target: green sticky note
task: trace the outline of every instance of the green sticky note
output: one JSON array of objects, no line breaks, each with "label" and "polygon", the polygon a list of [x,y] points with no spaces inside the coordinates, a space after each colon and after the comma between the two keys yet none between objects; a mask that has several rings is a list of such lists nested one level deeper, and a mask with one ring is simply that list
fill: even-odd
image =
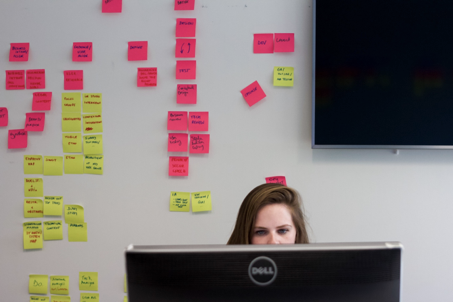
[{"label": "green sticky note", "polygon": [[173,191],[171,192],[170,201],[170,211],[174,211],[189,212],[190,210],[190,193],[188,192],[177,192]]},{"label": "green sticky note", "polygon": [[125,273],[124,278],[124,293],[127,293],[127,276]]},{"label": "green sticky note", "polygon": [[63,152],[66,153],[81,153],[82,151],[82,137],[81,133],[63,133],[62,136]]},{"label": "green sticky note", "polygon": [[99,302],[99,294],[97,293],[80,293],[80,302]]},{"label": "green sticky note", "polygon": [[85,134],[92,133],[102,133],[103,131],[102,114],[100,113],[93,113],[91,114],[83,114],[83,131]]},{"label": "green sticky note", "polygon": [[103,146],[102,135],[87,135],[83,137],[83,153],[86,155],[93,155],[102,154],[103,152]]},{"label": "green sticky note", "polygon": [[29,275],[29,293],[32,294],[47,294],[48,290],[48,275]]},{"label": "green sticky note", "polygon": [[98,113],[102,112],[102,93],[84,93],[83,96],[83,113],[98,112]]},{"label": "green sticky note", "polygon": [[62,216],[63,208],[63,197],[61,196],[45,196],[44,199],[44,215],[47,216]]},{"label": "green sticky note", "polygon": [[62,112],[81,112],[81,93],[62,93]]},{"label": "green sticky note", "polygon": [[50,293],[53,294],[68,295],[69,293],[69,276],[65,276],[55,275],[54,276],[50,276]]},{"label": "green sticky note", "polygon": [[68,241],[71,242],[87,242],[87,223],[72,223],[68,224]]},{"label": "green sticky note", "polygon": [[62,131],[65,132],[81,132],[82,126],[82,120],[81,113],[62,113]]},{"label": "green sticky note", "polygon": [[65,209],[64,213],[65,217],[65,223],[83,223],[84,221],[84,210],[83,206],[77,205],[65,205]]},{"label": "green sticky note", "polygon": [[40,155],[24,155],[24,174],[43,174],[43,163],[42,156]]},{"label": "green sticky note", "polygon": [[103,173],[103,155],[85,155],[84,169],[84,173],[87,174],[98,174],[102,175]]},{"label": "green sticky note", "polygon": [[192,198],[192,212],[211,211],[212,209],[211,196],[211,192],[209,191],[203,191],[201,192],[193,192],[191,196]]},{"label": "green sticky note", "polygon": [[43,217],[43,203],[41,199],[31,199],[27,198],[29,199],[24,199],[24,217],[27,218]]},{"label": "green sticky note", "polygon": [[24,191],[25,197],[43,197],[43,182],[42,178],[25,178],[24,181]]},{"label": "green sticky note", "polygon": [[30,302],[49,302],[49,297],[45,296],[30,296]]},{"label": "green sticky note", "polygon": [[[29,222],[23,223],[23,239],[24,249],[28,250],[29,249],[42,249],[43,247],[43,243],[42,228],[41,221],[32,221],[34,222]],[[47,279],[46,281],[46,294],[47,292]],[[39,292],[29,292],[32,293],[41,293]]]},{"label": "green sticky note", "polygon": [[98,273],[96,272],[79,272],[79,290],[88,291],[98,291]]},{"label": "green sticky note", "polygon": [[44,156],[44,175],[59,175],[57,176],[63,175],[63,157],[61,156]]},{"label": "green sticky note", "polygon": [[83,155],[65,155],[64,168],[64,173],[67,174],[83,174],[84,169],[83,162]]},{"label": "green sticky note", "polygon": [[274,78],[273,85],[276,86],[281,86],[292,87],[294,83],[294,68],[292,67],[274,67]]},{"label": "green sticky note", "polygon": [[70,296],[51,296],[51,302],[69,302],[71,301]]},{"label": "green sticky note", "polygon": [[[63,224],[61,220],[56,220],[58,221],[45,221],[43,222],[44,226],[44,240],[62,240],[63,238]],[[57,292],[52,292],[51,290],[51,293],[58,294]]]}]

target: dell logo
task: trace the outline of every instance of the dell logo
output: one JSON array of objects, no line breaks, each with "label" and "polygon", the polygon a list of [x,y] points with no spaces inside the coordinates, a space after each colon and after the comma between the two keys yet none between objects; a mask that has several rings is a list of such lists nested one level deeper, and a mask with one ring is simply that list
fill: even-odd
[{"label": "dell logo", "polygon": [[252,281],[256,284],[262,286],[268,285],[272,283],[275,279],[277,275],[277,267],[274,261],[268,257],[261,256],[256,258],[250,263],[248,273],[249,271],[249,276]]},{"label": "dell logo", "polygon": [[254,275],[258,274],[263,275],[273,275],[274,273],[273,268],[271,267],[264,267],[255,268],[257,267],[252,267],[252,274]]}]

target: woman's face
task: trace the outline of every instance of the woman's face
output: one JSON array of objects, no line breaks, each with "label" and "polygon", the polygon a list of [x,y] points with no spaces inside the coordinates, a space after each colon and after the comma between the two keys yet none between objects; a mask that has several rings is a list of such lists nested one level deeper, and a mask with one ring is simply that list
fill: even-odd
[{"label": "woman's face", "polygon": [[296,237],[296,230],[293,223],[291,214],[286,205],[280,204],[271,204],[262,208],[257,215],[255,225],[253,230],[251,244],[294,244]]}]

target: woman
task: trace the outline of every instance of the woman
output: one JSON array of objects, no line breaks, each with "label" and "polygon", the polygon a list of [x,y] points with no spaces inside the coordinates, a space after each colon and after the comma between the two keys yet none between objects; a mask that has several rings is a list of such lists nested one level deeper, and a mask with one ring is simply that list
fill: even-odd
[{"label": "woman", "polygon": [[235,227],[231,236],[227,244],[280,244],[309,243],[308,235],[306,230],[305,221],[305,217],[302,211],[302,205],[300,196],[296,190],[280,184],[270,183],[260,185],[251,191],[245,198],[240,207]]}]

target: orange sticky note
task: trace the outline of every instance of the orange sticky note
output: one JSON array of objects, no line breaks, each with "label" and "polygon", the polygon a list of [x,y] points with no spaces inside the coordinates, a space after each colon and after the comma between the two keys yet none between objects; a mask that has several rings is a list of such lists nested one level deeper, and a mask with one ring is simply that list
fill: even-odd
[{"label": "orange sticky note", "polygon": [[194,10],[194,8],[195,0],[175,0],[174,10]]},{"label": "orange sticky note", "polygon": [[167,130],[187,131],[187,112],[185,111],[168,111],[167,128]]},{"label": "orange sticky note", "polygon": [[273,38],[273,34],[254,34],[254,41],[253,46],[254,44],[253,51],[255,53],[273,53],[274,51]]},{"label": "orange sticky note", "polygon": [[196,18],[177,18],[176,21],[176,37],[195,37],[196,29]]},{"label": "orange sticky note", "polygon": [[32,111],[36,111],[51,110],[51,106],[52,92],[34,92],[33,95],[32,107]]},{"label": "orange sticky note", "polygon": [[83,70],[65,70],[64,73],[64,90],[82,90],[83,88]]},{"label": "orange sticky note", "polygon": [[209,112],[189,112],[189,131],[208,131],[209,125]]},{"label": "orange sticky note", "polygon": [[286,180],[285,176],[275,176],[271,177],[265,177],[266,183],[278,183],[283,185],[286,186]]},{"label": "orange sticky note", "polygon": [[169,176],[188,176],[189,168],[189,157],[178,157],[170,156],[169,159]]},{"label": "orange sticky note", "polygon": [[168,136],[168,152],[187,152],[188,146],[188,134],[186,133],[169,133]]},{"label": "orange sticky note", "polygon": [[6,86],[6,90],[16,90],[25,89],[25,75],[24,77],[25,71],[23,70],[6,70],[6,80],[5,82]]},{"label": "orange sticky note", "polygon": [[102,13],[121,13],[122,11],[122,0],[102,0]]},{"label": "orange sticky note", "polygon": [[209,153],[210,138],[210,134],[191,134],[190,137],[190,143],[189,152],[192,153]]},{"label": "orange sticky note", "polygon": [[73,44],[72,61],[87,61],[91,62],[92,60],[92,42],[74,42]]},{"label": "orange sticky note", "polygon": [[197,85],[195,84],[189,84],[191,85],[185,84],[178,84],[177,87],[177,103],[180,104],[196,104],[197,102]]},{"label": "orange sticky note", "polygon": [[274,51],[277,52],[294,52],[294,33],[275,33],[275,42]]},{"label": "orange sticky note", "polygon": [[157,68],[138,68],[137,75],[137,87],[150,87],[157,86]]},{"label": "orange sticky note", "polygon": [[0,127],[4,127],[8,125],[8,109],[5,107],[0,107]]},{"label": "orange sticky note", "polygon": [[266,97],[266,95],[257,81],[256,81],[251,84],[242,90],[241,91],[242,94],[244,98],[250,107],[257,103],[258,102],[265,97]]},{"label": "orange sticky note", "polygon": [[193,58],[195,57],[196,43],[196,39],[176,39],[175,56],[177,58]]},{"label": "orange sticky note", "polygon": [[11,43],[10,46],[9,61],[28,61],[29,49],[29,43]]},{"label": "orange sticky note", "polygon": [[26,88],[29,89],[45,89],[45,69],[32,69],[26,71],[27,80],[26,83]]},{"label": "orange sticky note", "polygon": [[131,41],[129,42],[128,43],[128,61],[145,60],[147,60],[148,48],[148,41]]},{"label": "orange sticky note", "polygon": [[26,119],[24,131],[42,131],[44,130],[45,120],[45,113],[26,113]]},{"label": "orange sticky note", "polygon": [[27,147],[27,143],[28,133],[23,129],[17,129],[13,130],[9,130],[8,133],[8,149],[12,149],[25,148]]},{"label": "orange sticky note", "polygon": [[181,61],[183,60],[178,60],[176,66],[176,79],[196,79],[196,61],[194,60],[187,60]]}]

